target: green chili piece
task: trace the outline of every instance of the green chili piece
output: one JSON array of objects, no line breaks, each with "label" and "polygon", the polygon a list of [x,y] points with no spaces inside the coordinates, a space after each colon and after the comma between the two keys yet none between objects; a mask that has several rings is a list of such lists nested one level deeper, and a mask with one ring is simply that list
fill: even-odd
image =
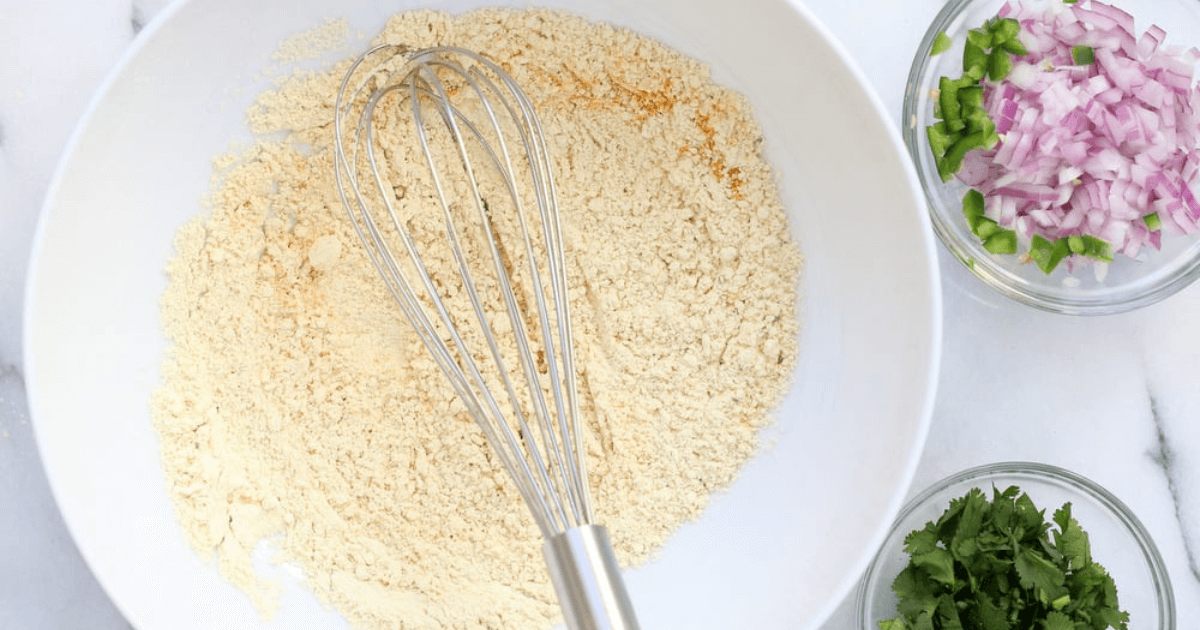
[{"label": "green chili piece", "polygon": [[931,51],[931,56],[935,56],[949,49],[953,43],[952,39],[943,31],[938,33],[932,44]]},{"label": "green chili piece", "polygon": [[988,75],[991,80],[998,82],[1004,79],[1008,74],[1011,69],[1012,65],[1011,59],[1008,52],[1002,48],[992,50],[988,57]]},{"label": "green chili piece", "polygon": [[965,126],[964,132],[968,134],[979,132],[983,133],[985,137],[983,148],[990,148],[989,141],[994,135],[997,142],[999,137],[995,132],[995,125],[987,115],[986,111],[982,109],[973,110],[964,118]]},{"label": "green chili piece", "polygon": [[1090,235],[1083,235],[1082,238],[1085,244],[1085,248],[1084,255],[1099,261],[1110,262],[1113,260],[1113,249],[1111,244],[1104,240]]},{"label": "green chili piece", "polygon": [[982,244],[985,250],[993,254],[1015,254],[1018,248],[1017,237],[1015,231],[1001,228],[999,230],[985,239]]},{"label": "green chili piece", "polygon": [[1151,213],[1143,216],[1143,220],[1147,228],[1151,231],[1157,231],[1161,229],[1161,219],[1157,213]]},{"label": "green chili piece", "polygon": [[967,37],[967,41],[980,49],[987,49],[993,47],[993,34],[988,30],[984,28],[976,28],[968,30]]},{"label": "green chili piece", "polygon": [[939,171],[944,181],[948,181],[960,167],[963,159],[969,151],[986,146],[987,134],[982,131],[978,131],[963,136],[948,148],[945,155],[939,164]]},{"label": "green chili piece", "polygon": [[969,39],[964,45],[963,60],[963,69],[964,77],[969,77],[975,81],[982,79],[987,74],[988,66],[988,55],[985,48],[978,45]]},{"label": "green chili piece", "polygon": [[994,126],[984,112],[974,111],[963,120],[966,124],[965,131],[967,134],[979,132],[983,132],[986,136],[988,129],[987,127],[990,123],[994,131]]},{"label": "green chili piece", "polygon": [[940,121],[927,127],[927,136],[931,150],[937,160],[941,160],[947,150],[959,136],[950,132],[944,121]]},{"label": "green chili piece", "polygon": [[1076,254],[1083,254],[1086,250],[1086,245],[1082,236],[1076,235],[1067,236],[1068,242],[1068,246],[1071,253]]},{"label": "green chili piece", "polygon": [[1025,56],[1028,52],[1024,45],[1020,41],[1020,40],[1015,37],[1004,42],[1000,45],[1002,49],[1016,56]]},{"label": "green chili piece", "polygon": [[964,196],[962,202],[963,212],[969,226],[973,233],[977,233],[977,226],[980,220],[984,218],[984,197],[978,190],[970,189]]},{"label": "green chili piece", "polygon": [[1031,258],[1040,264],[1041,261],[1047,258],[1054,246],[1054,242],[1052,242],[1040,235],[1034,234],[1031,238],[1029,254]]},{"label": "green chili piece", "polygon": [[943,182],[948,182],[953,178],[954,174],[958,167],[952,164],[944,156],[941,158],[936,160],[935,164],[940,178]]},{"label": "green chili piece", "polygon": [[1089,65],[1095,62],[1094,49],[1089,46],[1078,45],[1071,48],[1072,59],[1076,65]]},{"label": "green chili piece", "polygon": [[990,22],[988,28],[992,36],[993,46],[1002,44],[1009,41],[1015,40],[1020,29],[1020,22],[1014,18],[999,18]]},{"label": "green chili piece", "polygon": [[941,109],[940,113],[942,118],[948,122],[948,124],[961,119],[961,106],[958,100],[957,92],[960,86],[959,82],[946,77],[939,78],[938,93],[939,91],[938,100]]},{"label": "green chili piece", "polygon": [[974,231],[977,237],[984,241],[999,233],[1006,230],[1000,227],[996,221],[986,217],[978,217]]},{"label": "green chili piece", "polygon": [[1030,250],[1030,256],[1044,274],[1050,274],[1064,258],[1070,254],[1067,238],[1062,237],[1052,242],[1036,233],[1031,239]]},{"label": "green chili piece", "polygon": [[1067,239],[1066,237],[1059,237],[1054,243],[1054,248],[1052,251],[1052,259],[1056,264],[1070,255],[1070,250]]},{"label": "green chili piece", "polygon": [[992,123],[989,131],[986,132],[984,148],[989,151],[995,148],[1000,141],[1000,137],[998,133],[996,133],[994,123]]},{"label": "green chili piece", "polygon": [[957,93],[958,101],[965,111],[973,110],[986,116],[986,111],[982,111],[984,102],[983,93],[983,87],[980,85],[972,85],[972,86],[960,88]]}]

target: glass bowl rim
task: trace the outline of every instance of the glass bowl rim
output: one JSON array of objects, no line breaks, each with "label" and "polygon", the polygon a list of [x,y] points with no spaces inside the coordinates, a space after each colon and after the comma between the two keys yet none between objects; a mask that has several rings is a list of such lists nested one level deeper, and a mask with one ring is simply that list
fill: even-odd
[{"label": "glass bowl rim", "polygon": [[1165,563],[1149,532],[1141,521],[1125,503],[1105,488],[1087,477],[1058,466],[1032,461],[1002,461],[975,466],[949,475],[931,484],[908,501],[897,514],[859,582],[855,595],[855,627],[864,630],[876,630],[865,614],[868,596],[867,587],[871,577],[878,571],[886,547],[900,531],[900,525],[916,510],[926,505],[933,496],[951,487],[1000,475],[1025,475],[1041,479],[1059,482],[1094,500],[1120,522],[1124,529],[1134,540],[1146,563],[1153,579],[1160,617],[1159,630],[1176,630],[1176,612],[1173,589]]}]

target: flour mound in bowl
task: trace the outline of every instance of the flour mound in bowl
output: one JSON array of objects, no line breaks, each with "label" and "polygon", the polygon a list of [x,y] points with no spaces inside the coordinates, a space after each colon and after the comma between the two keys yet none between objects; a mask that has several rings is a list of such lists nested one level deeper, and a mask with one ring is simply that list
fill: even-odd
[{"label": "flour mound in bowl", "polygon": [[[541,553],[539,533],[504,469],[402,315],[362,249],[338,197],[333,165],[333,102],[348,60],[324,72],[293,75],[259,98],[247,119],[260,142],[219,159],[207,211],[179,231],[161,311],[170,347],[152,404],[170,496],[187,541],[270,616],[281,588],[255,571],[254,556],[266,540],[275,561],[296,566],[313,593],[359,629],[548,628],[561,617]],[[379,40],[418,46],[451,44],[480,51],[503,64],[530,95],[545,127],[556,172],[566,247],[589,470],[598,520],[609,528],[619,560],[627,566],[649,561],[679,525],[700,516],[712,494],[725,488],[761,445],[760,433],[788,387],[797,351],[797,287],[803,259],[790,235],[771,169],[761,155],[762,133],[744,96],[712,83],[706,66],[638,33],[553,11],[486,9],[459,15],[422,11],[395,15]]]}]

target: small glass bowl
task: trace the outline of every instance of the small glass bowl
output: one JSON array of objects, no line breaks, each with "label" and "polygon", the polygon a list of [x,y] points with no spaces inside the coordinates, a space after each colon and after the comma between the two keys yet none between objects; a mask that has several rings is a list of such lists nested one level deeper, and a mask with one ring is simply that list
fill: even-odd
[{"label": "small glass bowl", "polygon": [[980,488],[990,500],[993,487],[1001,491],[1014,485],[1029,495],[1039,510],[1045,510],[1047,519],[1064,503],[1071,502],[1073,516],[1088,535],[1094,560],[1106,568],[1116,584],[1121,609],[1129,612],[1129,630],[1175,630],[1174,598],[1170,580],[1159,551],[1143,525],[1124,503],[1091,480],[1058,467],[1031,462],[1004,462],[975,467],[943,479],[921,493],[902,509],[860,583],[856,603],[856,627],[862,630],[878,630],[879,621],[895,617],[897,600],[891,589],[892,581],[910,560],[904,549],[904,538],[911,532],[940,517],[951,501],[964,495],[972,488]]},{"label": "small glass bowl", "polygon": [[[915,165],[929,205],[933,228],[948,250],[988,286],[1013,300],[1048,311],[1076,315],[1102,315],[1128,311],[1155,303],[1183,289],[1200,276],[1200,235],[1164,236],[1160,252],[1144,246],[1134,260],[1117,253],[1112,263],[1077,265],[1071,273],[1063,263],[1047,276],[1032,262],[1024,261],[1017,255],[994,255],[986,251],[968,226],[962,212],[962,198],[968,188],[956,179],[942,183],[926,135],[926,128],[934,122],[932,92],[941,76],[956,78],[962,75],[962,51],[967,32],[995,16],[1006,0],[949,0],[931,23],[915,55],[908,79],[902,114],[902,136]],[[1114,4],[1133,15],[1139,34],[1152,24],[1161,25],[1166,32],[1165,43],[1200,47],[1200,4],[1192,0],[1115,0]],[[943,31],[954,41],[952,47],[939,55],[930,56],[935,37]],[[1038,10],[1062,4],[1061,0],[1024,0],[1025,5]]]}]

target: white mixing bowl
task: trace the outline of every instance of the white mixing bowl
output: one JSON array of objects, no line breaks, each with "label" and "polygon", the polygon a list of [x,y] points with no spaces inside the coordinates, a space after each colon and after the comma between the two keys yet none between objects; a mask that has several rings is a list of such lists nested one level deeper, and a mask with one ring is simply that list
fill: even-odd
[{"label": "white mixing bowl", "polygon": [[[549,0],[540,6],[563,8],[649,34],[711,65],[717,80],[746,94],[757,111],[806,264],[801,286],[803,325],[795,384],[769,433],[775,446],[750,462],[731,490],[717,497],[700,521],[682,527],[657,561],[628,573],[629,587],[645,629],[816,629],[850,591],[900,508],[921,451],[930,418],[940,351],[940,302],[934,243],[917,179],[883,110],[843,51],[803,8],[781,0],[695,3],[688,0]],[[244,109],[270,81],[264,70],[280,64],[270,56],[284,39],[335,18],[347,18],[352,32],[376,33],[390,14],[418,3],[363,0],[192,0],[174,6],[147,28],[92,104],[64,157],[42,216],[28,282],[25,355],[28,392],[41,456],[67,525],[98,580],[138,630],[221,628],[343,628],[346,624],[289,577],[279,617],[261,621],[250,602],[186,546],[168,501],[148,404],[166,343],[157,317],[175,230],[198,212],[209,182],[212,157],[251,137],[242,125]],[[452,1],[420,5],[462,11],[474,3]]]}]

